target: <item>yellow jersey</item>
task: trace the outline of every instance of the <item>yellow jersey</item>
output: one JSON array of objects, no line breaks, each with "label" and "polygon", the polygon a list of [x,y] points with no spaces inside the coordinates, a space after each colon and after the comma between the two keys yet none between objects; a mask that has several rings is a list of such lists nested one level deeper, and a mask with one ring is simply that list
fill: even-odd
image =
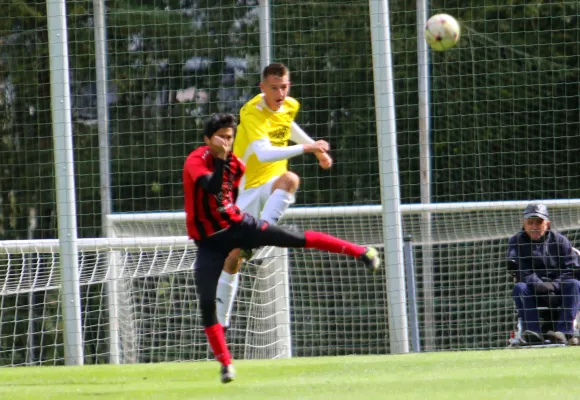
[{"label": "yellow jersey", "polygon": [[273,178],[281,175],[287,171],[288,159],[270,162],[260,162],[254,153],[251,144],[257,140],[268,139],[272,146],[281,147],[287,146],[291,135],[290,127],[300,108],[299,102],[294,98],[286,97],[283,104],[278,111],[273,111],[268,108],[262,94],[258,94],[244,105],[240,111],[240,119],[233,148],[234,154],[246,163],[246,170],[240,188],[242,190],[261,186]]}]

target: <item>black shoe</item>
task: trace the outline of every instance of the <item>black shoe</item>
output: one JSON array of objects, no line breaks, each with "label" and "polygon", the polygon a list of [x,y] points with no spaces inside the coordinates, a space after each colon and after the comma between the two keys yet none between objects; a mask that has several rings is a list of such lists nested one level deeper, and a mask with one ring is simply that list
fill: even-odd
[{"label": "black shoe", "polygon": [[372,274],[376,273],[380,267],[381,260],[378,250],[373,247],[366,247],[364,253],[358,259],[363,262],[366,266],[368,271]]},{"label": "black shoe", "polygon": [[549,331],[546,335],[550,334],[550,339],[552,343],[557,344],[563,345],[567,344],[567,338],[565,334],[561,332],[555,332]]},{"label": "black shoe", "polygon": [[522,338],[525,342],[526,344],[531,345],[535,345],[544,344],[544,338],[542,334],[540,333],[529,330],[527,330],[522,333]]},{"label": "black shoe", "polygon": [[221,367],[221,382],[225,384],[226,383],[232,382],[235,378],[236,374],[233,364],[229,364],[229,365]]}]

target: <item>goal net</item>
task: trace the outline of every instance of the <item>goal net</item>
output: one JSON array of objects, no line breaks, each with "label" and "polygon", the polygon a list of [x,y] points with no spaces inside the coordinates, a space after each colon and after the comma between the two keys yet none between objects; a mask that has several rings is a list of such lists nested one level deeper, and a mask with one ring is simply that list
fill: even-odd
[{"label": "goal net", "polygon": [[[301,176],[299,206],[290,213],[284,223],[327,231],[364,244],[383,244],[382,215],[380,205],[381,193],[377,126],[386,114],[375,108],[372,32],[371,3],[367,0],[260,1],[256,0],[140,0],[106,1],[76,0],[67,4],[70,81],[56,86],[71,91],[78,237],[101,238],[104,209],[111,205],[115,213],[114,238],[81,240],[79,260],[85,363],[189,360],[210,358],[201,327],[192,275],[195,247],[184,238],[182,215],[158,213],[183,208],[181,176],[185,156],[203,142],[203,120],[215,111],[238,113],[241,105],[257,94],[263,53],[270,48],[271,60],[285,63],[291,70],[292,95],[302,103],[297,122],[311,137],[330,141],[335,165],[325,172],[307,155],[290,160],[291,170]],[[398,162],[404,234],[412,237],[421,350],[503,347],[515,323],[509,280],[503,266],[506,239],[519,229],[521,211],[527,199],[579,199],[579,149],[578,2],[514,2],[499,4],[433,0],[426,14],[449,13],[461,23],[461,39],[451,51],[430,54],[428,62],[430,118],[421,118],[423,89],[418,48],[416,1],[392,0],[389,5]],[[266,358],[315,355],[389,353],[389,283],[385,272],[370,278],[353,260],[314,251],[269,249],[245,266],[229,339],[235,358]],[[10,2],[0,19],[0,38],[3,54],[0,64],[0,239],[56,239],[58,213],[51,108],[49,59],[53,59],[45,0]],[[0,243],[0,365],[64,364],[59,252],[57,240],[23,240]],[[576,201],[547,202],[555,226],[579,246]],[[522,203],[464,203],[520,199]],[[270,15],[265,17],[264,4],[270,4]],[[413,206],[428,199],[433,205]]]},{"label": "goal net", "polygon": [[[86,362],[108,362],[113,350],[120,362],[148,362],[211,359],[197,307],[192,267],[195,259],[195,247],[184,235],[183,213],[115,214],[110,219],[117,238],[80,240],[79,245],[83,337]],[[240,288],[228,337],[235,358],[274,358],[278,357],[389,353],[388,294],[385,270],[371,277],[357,262],[346,257],[310,250],[265,248],[250,262],[243,265]],[[507,238],[520,229],[522,202],[497,203],[445,204],[403,206],[404,233],[413,238],[419,331],[423,350],[482,349],[505,347],[516,318],[510,294],[511,282],[504,266]],[[0,254],[2,321],[0,364],[19,365],[30,363],[59,364],[63,362],[62,317],[59,310],[60,284],[58,245],[57,240],[0,242]],[[381,206],[297,209],[291,209],[283,223],[305,229],[318,229],[362,244],[382,246],[383,234]],[[569,237],[573,244],[580,244],[580,201],[551,201],[550,212],[554,226]],[[431,232],[425,232],[425,215],[431,215]],[[18,323],[26,325],[26,335],[16,335]]]}]

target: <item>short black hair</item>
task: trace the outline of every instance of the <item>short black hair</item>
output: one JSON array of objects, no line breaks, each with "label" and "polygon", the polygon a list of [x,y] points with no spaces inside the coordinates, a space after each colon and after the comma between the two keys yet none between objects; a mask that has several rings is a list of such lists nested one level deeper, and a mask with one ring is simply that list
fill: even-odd
[{"label": "short black hair", "polygon": [[215,132],[223,128],[229,128],[236,129],[236,123],[234,114],[224,113],[217,113],[214,114],[206,120],[204,130],[204,135],[209,138],[211,138]]},{"label": "short black hair", "polygon": [[280,63],[271,63],[263,69],[262,75],[262,79],[265,80],[268,76],[273,75],[278,77],[282,77],[286,75],[289,75],[289,70],[284,64]]}]

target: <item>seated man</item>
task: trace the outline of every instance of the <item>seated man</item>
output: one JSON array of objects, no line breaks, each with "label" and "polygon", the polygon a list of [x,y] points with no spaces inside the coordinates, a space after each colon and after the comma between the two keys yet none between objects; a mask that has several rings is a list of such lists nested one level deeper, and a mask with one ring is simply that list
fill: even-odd
[{"label": "seated man", "polygon": [[544,337],[540,328],[538,313],[538,302],[541,298],[545,305],[552,307],[557,306],[561,307],[555,326],[555,332],[549,332],[551,341],[560,344],[576,344],[574,337],[574,322],[578,310],[580,298],[580,268],[577,254],[565,236],[550,229],[550,224],[547,208],[542,204],[529,204],[523,213],[523,229],[509,239],[507,252],[508,266],[516,281],[512,294],[523,329],[522,339],[528,344],[544,344]]}]

